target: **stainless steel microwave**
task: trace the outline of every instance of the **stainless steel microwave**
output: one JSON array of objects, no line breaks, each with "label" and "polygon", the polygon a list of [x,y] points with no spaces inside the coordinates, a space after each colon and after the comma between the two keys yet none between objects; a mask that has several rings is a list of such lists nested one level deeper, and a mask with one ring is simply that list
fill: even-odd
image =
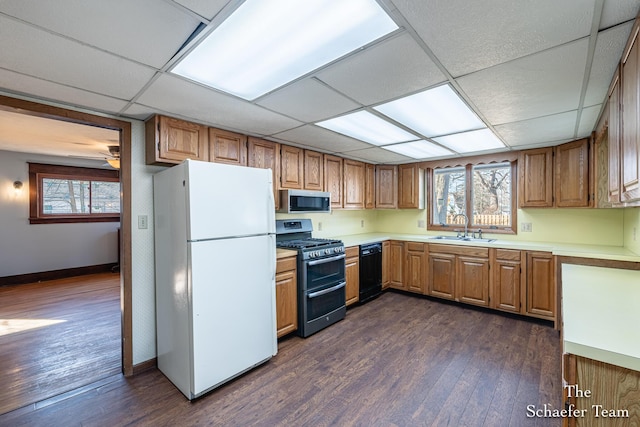
[{"label": "stainless steel microwave", "polygon": [[331,213],[331,200],[329,192],[302,190],[290,190],[280,190],[280,208],[277,212],[284,213]]}]

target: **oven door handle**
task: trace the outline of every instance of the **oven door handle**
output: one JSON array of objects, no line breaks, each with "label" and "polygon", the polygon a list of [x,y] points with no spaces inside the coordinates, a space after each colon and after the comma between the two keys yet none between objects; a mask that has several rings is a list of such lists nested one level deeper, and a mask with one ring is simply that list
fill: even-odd
[{"label": "oven door handle", "polygon": [[318,260],[310,261],[306,264],[309,266],[313,266],[326,263],[331,262],[342,259],[346,257],[345,253],[340,255],[328,258]]},{"label": "oven door handle", "polygon": [[318,297],[337,290],[346,286],[346,282],[342,282],[337,285],[330,288],[324,289],[320,291],[314,292],[308,294],[307,297],[311,299],[312,298]]}]

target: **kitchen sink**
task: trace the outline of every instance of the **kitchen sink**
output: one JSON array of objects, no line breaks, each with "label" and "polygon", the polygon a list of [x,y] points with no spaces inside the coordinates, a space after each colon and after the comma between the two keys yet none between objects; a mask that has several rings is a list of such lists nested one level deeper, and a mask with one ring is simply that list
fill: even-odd
[{"label": "kitchen sink", "polygon": [[460,241],[481,242],[486,242],[486,243],[495,241],[497,239],[479,238],[475,238],[470,236],[464,237],[453,236],[447,235],[443,235],[439,236],[434,236],[429,239],[446,240]]}]

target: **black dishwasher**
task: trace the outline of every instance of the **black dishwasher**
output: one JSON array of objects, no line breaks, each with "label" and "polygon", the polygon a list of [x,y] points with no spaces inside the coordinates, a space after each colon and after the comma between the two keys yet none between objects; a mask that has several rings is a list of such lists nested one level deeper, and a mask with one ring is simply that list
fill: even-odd
[{"label": "black dishwasher", "polygon": [[382,292],[382,243],[375,243],[360,246],[359,273],[359,301],[363,303],[376,297]]}]

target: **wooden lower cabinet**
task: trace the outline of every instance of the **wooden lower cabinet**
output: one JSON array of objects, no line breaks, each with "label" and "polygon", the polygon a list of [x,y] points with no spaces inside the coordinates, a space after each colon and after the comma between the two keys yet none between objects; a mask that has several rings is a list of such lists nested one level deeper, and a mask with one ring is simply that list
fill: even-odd
[{"label": "wooden lower cabinet", "polygon": [[526,309],[525,313],[531,316],[542,318],[550,320],[555,320],[556,302],[555,276],[553,258],[552,254],[547,252],[526,252],[526,274],[527,278],[526,285]]},{"label": "wooden lower cabinet", "polygon": [[457,256],[456,261],[456,301],[471,304],[488,307],[489,305],[489,259],[463,256]]},{"label": "wooden lower cabinet", "polygon": [[490,298],[492,308],[505,311],[517,313],[521,313],[522,309],[522,287],[525,282],[523,279],[522,259],[524,253],[519,250],[499,249],[491,249],[490,253],[492,270],[492,282]]},{"label": "wooden lower cabinet", "polygon": [[488,248],[458,246],[438,244],[429,244],[429,295],[471,304],[483,306],[489,306],[489,255]]},{"label": "wooden lower cabinet", "polygon": [[382,243],[382,290],[386,289],[390,286],[391,270],[390,241],[386,241]]},{"label": "wooden lower cabinet", "polygon": [[[611,364],[572,354],[563,354],[563,379],[567,386],[577,386],[579,390],[574,387],[563,387],[563,404],[577,411],[585,416],[564,417],[562,425],[566,427],[595,426],[640,426],[640,372]],[[584,395],[587,389],[590,393],[588,398]]]},{"label": "wooden lower cabinet", "polygon": [[277,260],[275,281],[276,293],[276,313],[277,335],[278,338],[294,331],[296,331],[298,326],[297,321],[297,279],[296,256],[282,258]]},{"label": "wooden lower cabinet", "polygon": [[414,242],[405,242],[406,266],[404,276],[404,282],[408,291],[423,294],[427,294],[426,277],[426,266],[427,244]]},{"label": "wooden lower cabinet", "polygon": [[453,300],[455,292],[455,255],[451,254],[435,252],[431,247],[429,248],[428,279],[429,289],[428,294],[432,296]]},{"label": "wooden lower cabinet", "polygon": [[389,287],[396,289],[405,290],[407,289],[404,283],[403,274],[404,243],[400,241],[390,241],[390,264]]},{"label": "wooden lower cabinet", "polygon": [[345,269],[346,285],[346,305],[348,306],[359,301],[359,246],[345,247],[346,261]]}]

